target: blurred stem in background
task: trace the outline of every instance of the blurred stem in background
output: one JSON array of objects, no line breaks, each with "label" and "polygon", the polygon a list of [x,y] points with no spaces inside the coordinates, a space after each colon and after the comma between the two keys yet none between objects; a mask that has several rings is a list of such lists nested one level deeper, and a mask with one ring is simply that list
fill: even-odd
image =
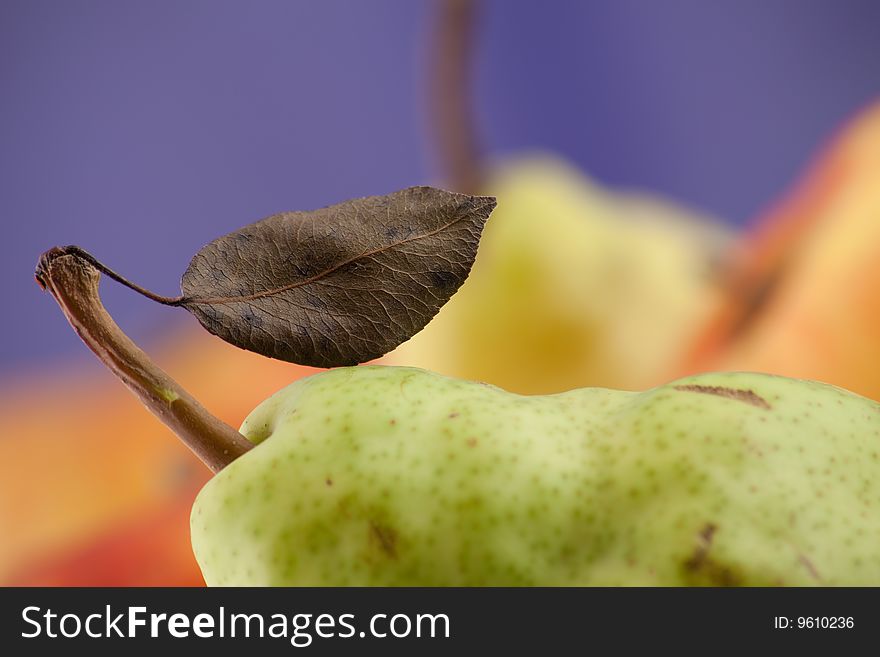
[{"label": "blurred stem in background", "polygon": [[434,18],[433,39],[429,62],[429,96],[428,101],[433,139],[443,174],[454,191],[475,194],[481,189],[485,177],[483,152],[480,143],[473,104],[472,91],[477,25],[480,9],[478,0],[438,0]]}]

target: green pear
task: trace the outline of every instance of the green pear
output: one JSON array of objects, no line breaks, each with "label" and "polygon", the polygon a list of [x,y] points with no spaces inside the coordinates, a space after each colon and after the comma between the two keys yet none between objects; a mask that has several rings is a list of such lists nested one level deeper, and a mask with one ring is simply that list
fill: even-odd
[{"label": "green pear", "polygon": [[192,544],[207,583],[211,585],[843,585],[880,585],[880,404],[829,385],[760,374],[724,373],[690,377],[640,393],[587,388],[546,396],[520,396],[489,385],[453,379],[415,368],[366,366],[331,370],[293,383],[258,406],[242,425],[242,433],[257,446],[220,471],[199,493],[192,512]]}]

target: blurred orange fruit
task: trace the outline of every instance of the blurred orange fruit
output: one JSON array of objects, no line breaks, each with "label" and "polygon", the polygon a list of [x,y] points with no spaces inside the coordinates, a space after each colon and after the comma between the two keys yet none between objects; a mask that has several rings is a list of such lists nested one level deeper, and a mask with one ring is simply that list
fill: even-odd
[{"label": "blurred orange fruit", "polygon": [[[83,550],[93,539],[106,546],[127,544],[125,536],[137,535],[137,518],[152,518],[154,552],[132,551],[107,559],[107,548],[96,548],[103,558],[77,562],[81,581],[111,581],[119,585],[157,584],[156,570],[170,552],[157,546],[166,542],[173,550],[182,550],[188,570],[176,559],[163,585],[192,583],[201,577],[190,552],[188,523],[174,522],[160,530],[164,518],[175,518],[181,503],[188,509],[198,489],[211,473],[108,372],[83,378],[70,366],[56,375],[31,378],[4,393],[0,402],[0,425],[5,429],[0,448],[0,585],[21,580],[21,573],[29,573],[29,581],[42,581],[35,564],[48,564],[67,549]],[[195,326],[174,331],[154,351],[156,361],[215,414],[236,427],[259,402],[290,382],[315,370],[269,359],[231,347]],[[114,580],[107,569],[118,569]],[[108,538],[118,528],[119,538]]]},{"label": "blurred orange fruit", "polygon": [[683,368],[685,372],[716,370],[752,370],[825,381],[880,400],[880,293],[880,103],[857,115],[834,139],[805,178],[784,201],[762,218],[744,239],[732,258],[727,278],[727,304],[709,321]]}]

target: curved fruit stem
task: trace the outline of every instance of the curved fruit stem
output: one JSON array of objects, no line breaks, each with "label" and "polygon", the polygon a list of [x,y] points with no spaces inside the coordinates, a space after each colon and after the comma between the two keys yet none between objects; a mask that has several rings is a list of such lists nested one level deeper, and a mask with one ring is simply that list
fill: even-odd
[{"label": "curved fruit stem", "polygon": [[100,272],[91,259],[83,256],[84,252],[76,247],[55,248],[42,254],[35,273],[36,281],[55,298],[71,325],[85,343],[118,378],[215,473],[254,446],[237,431],[213,415],[147,356],[117,325],[102,304],[99,293]]}]

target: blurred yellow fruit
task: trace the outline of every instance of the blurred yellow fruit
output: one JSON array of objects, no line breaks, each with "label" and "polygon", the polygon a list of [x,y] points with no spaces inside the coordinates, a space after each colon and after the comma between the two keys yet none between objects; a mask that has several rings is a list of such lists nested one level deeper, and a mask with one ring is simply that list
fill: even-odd
[{"label": "blurred yellow fruit", "polygon": [[423,367],[451,376],[484,381],[518,393],[546,394],[584,386],[601,386],[633,390],[660,384],[674,370],[694,333],[719,302],[713,267],[730,236],[718,224],[672,203],[650,196],[605,190],[570,166],[552,157],[534,157],[499,168],[484,190],[498,197],[498,207],[486,226],[473,272],[461,289],[422,332],[387,356],[382,362]]}]

